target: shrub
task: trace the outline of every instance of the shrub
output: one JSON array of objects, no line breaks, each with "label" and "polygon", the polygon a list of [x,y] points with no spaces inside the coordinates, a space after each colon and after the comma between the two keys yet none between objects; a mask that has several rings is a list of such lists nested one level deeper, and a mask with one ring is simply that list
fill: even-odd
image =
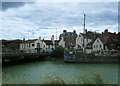
[{"label": "shrub", "polygon": [[64,48],[60,46],[56,47],[56,49],[52,52],[51,56],[55,58],[64,57]]}]

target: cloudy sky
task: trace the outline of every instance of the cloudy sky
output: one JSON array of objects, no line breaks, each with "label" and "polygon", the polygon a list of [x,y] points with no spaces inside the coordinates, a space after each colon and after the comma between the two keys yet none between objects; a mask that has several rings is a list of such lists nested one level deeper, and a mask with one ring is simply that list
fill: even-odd
[{"label": "cloudy sky", "polygon": [[30,39],[37,38],[40,36],[45,39],[50,39],[51,37],[51,35],[55,35],[56,38],[56,30],[57,32],[57,38],[58,38],[60,33],[62,33],[64,29],[65,29],[70,32],[71,31],[76,30],[78,34],[82,32],[83,32],[83,15],[85,12],[86,16],[86,29],[88,29],[90,31],[102,32],[103,31],[106,29],[107,29],[111,32],[118,32],[118,2],[32,2],[2,2],[2,30],[0,30],[1,36],[0,40],[1,39],[22,39],[25,37],[26,39]]}]

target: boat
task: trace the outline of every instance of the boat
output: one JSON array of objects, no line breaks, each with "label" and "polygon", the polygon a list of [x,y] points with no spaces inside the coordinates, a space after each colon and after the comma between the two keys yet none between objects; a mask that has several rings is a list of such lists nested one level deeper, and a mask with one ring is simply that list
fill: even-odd
[{"label": "boat", "polygon": [[75,52],[71,50],[65,50],[64,53],[64,62],[74,62],[75,56]]}]

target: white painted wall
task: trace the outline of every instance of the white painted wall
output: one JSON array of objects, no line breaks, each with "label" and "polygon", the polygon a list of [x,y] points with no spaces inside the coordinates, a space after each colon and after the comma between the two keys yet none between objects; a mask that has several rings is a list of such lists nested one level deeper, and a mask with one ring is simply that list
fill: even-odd
[{"label": "white painted wall", "polygon": [[[103,44],[99,38],[97,38],[93,44],[92,49],[93,47],[93,51],[97,51],[102,50],[104,49],[104,45]],[[100,48],[100,46],[101,46],[101,47]]]},{"label": "white painted wall", "polygon": [[62,37],[59,43],[59,45],[63,47],[64,49],[65,47],[65,42],[63,37]]},{"label": "white painted wall", "polygon": [[88,53],[88,54],[92,52],[92,49],[86,49],[86,53]]},{"label": "white painted wall", "polygon": [[83,36],[81,35],[77,37],[76,40],[76,49],[78,49],[78,45],[82,46],[83,42]]},{"label": "white painted wall", "polygon": [[[76,49],[78,49],[78,45],[82,46],[80,47],[83,48],[83,37],[80,33],[80,37],[79,35],[76,39]],[[93,40],[91,39],[85,39],[84,37],[84,48],[86,48],[87,44],[91,42]]]}]

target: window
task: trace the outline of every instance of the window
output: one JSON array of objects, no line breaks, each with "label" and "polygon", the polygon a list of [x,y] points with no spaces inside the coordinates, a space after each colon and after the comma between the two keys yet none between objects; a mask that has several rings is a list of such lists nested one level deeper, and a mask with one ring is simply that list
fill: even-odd
[{"label": "window", "polygon": [[40,48],[40,43],[37,43],[37,48]]},{"label": "window", "polygon": [[87,41],[88,43],[88,38]]},{"label": "window", "polygon": [[101,44],[99,47],[101,48]]},{"label": "window", "polygon": [[98,45],[96,45],[96,48],[98,48]]},{"label": "window", "polygon": [[100,40],[97,40],[97,44],[99,41]]},{"label": "window", "polygon": [[29,49],[30,47],[30,42],[29,44]]},{"label": "window", "polygon": [[34,47],[34,44],[32,44],[32,47]]},{"label": "window", "polygon": [[48,47],[50,48],[50,44]]},{"label": "window", "polygon": [[95,44],[94,47],[95,49]]},{"label": "window", "polygon": [[43,45],[43,48],[45,48],[45,45]]}]

